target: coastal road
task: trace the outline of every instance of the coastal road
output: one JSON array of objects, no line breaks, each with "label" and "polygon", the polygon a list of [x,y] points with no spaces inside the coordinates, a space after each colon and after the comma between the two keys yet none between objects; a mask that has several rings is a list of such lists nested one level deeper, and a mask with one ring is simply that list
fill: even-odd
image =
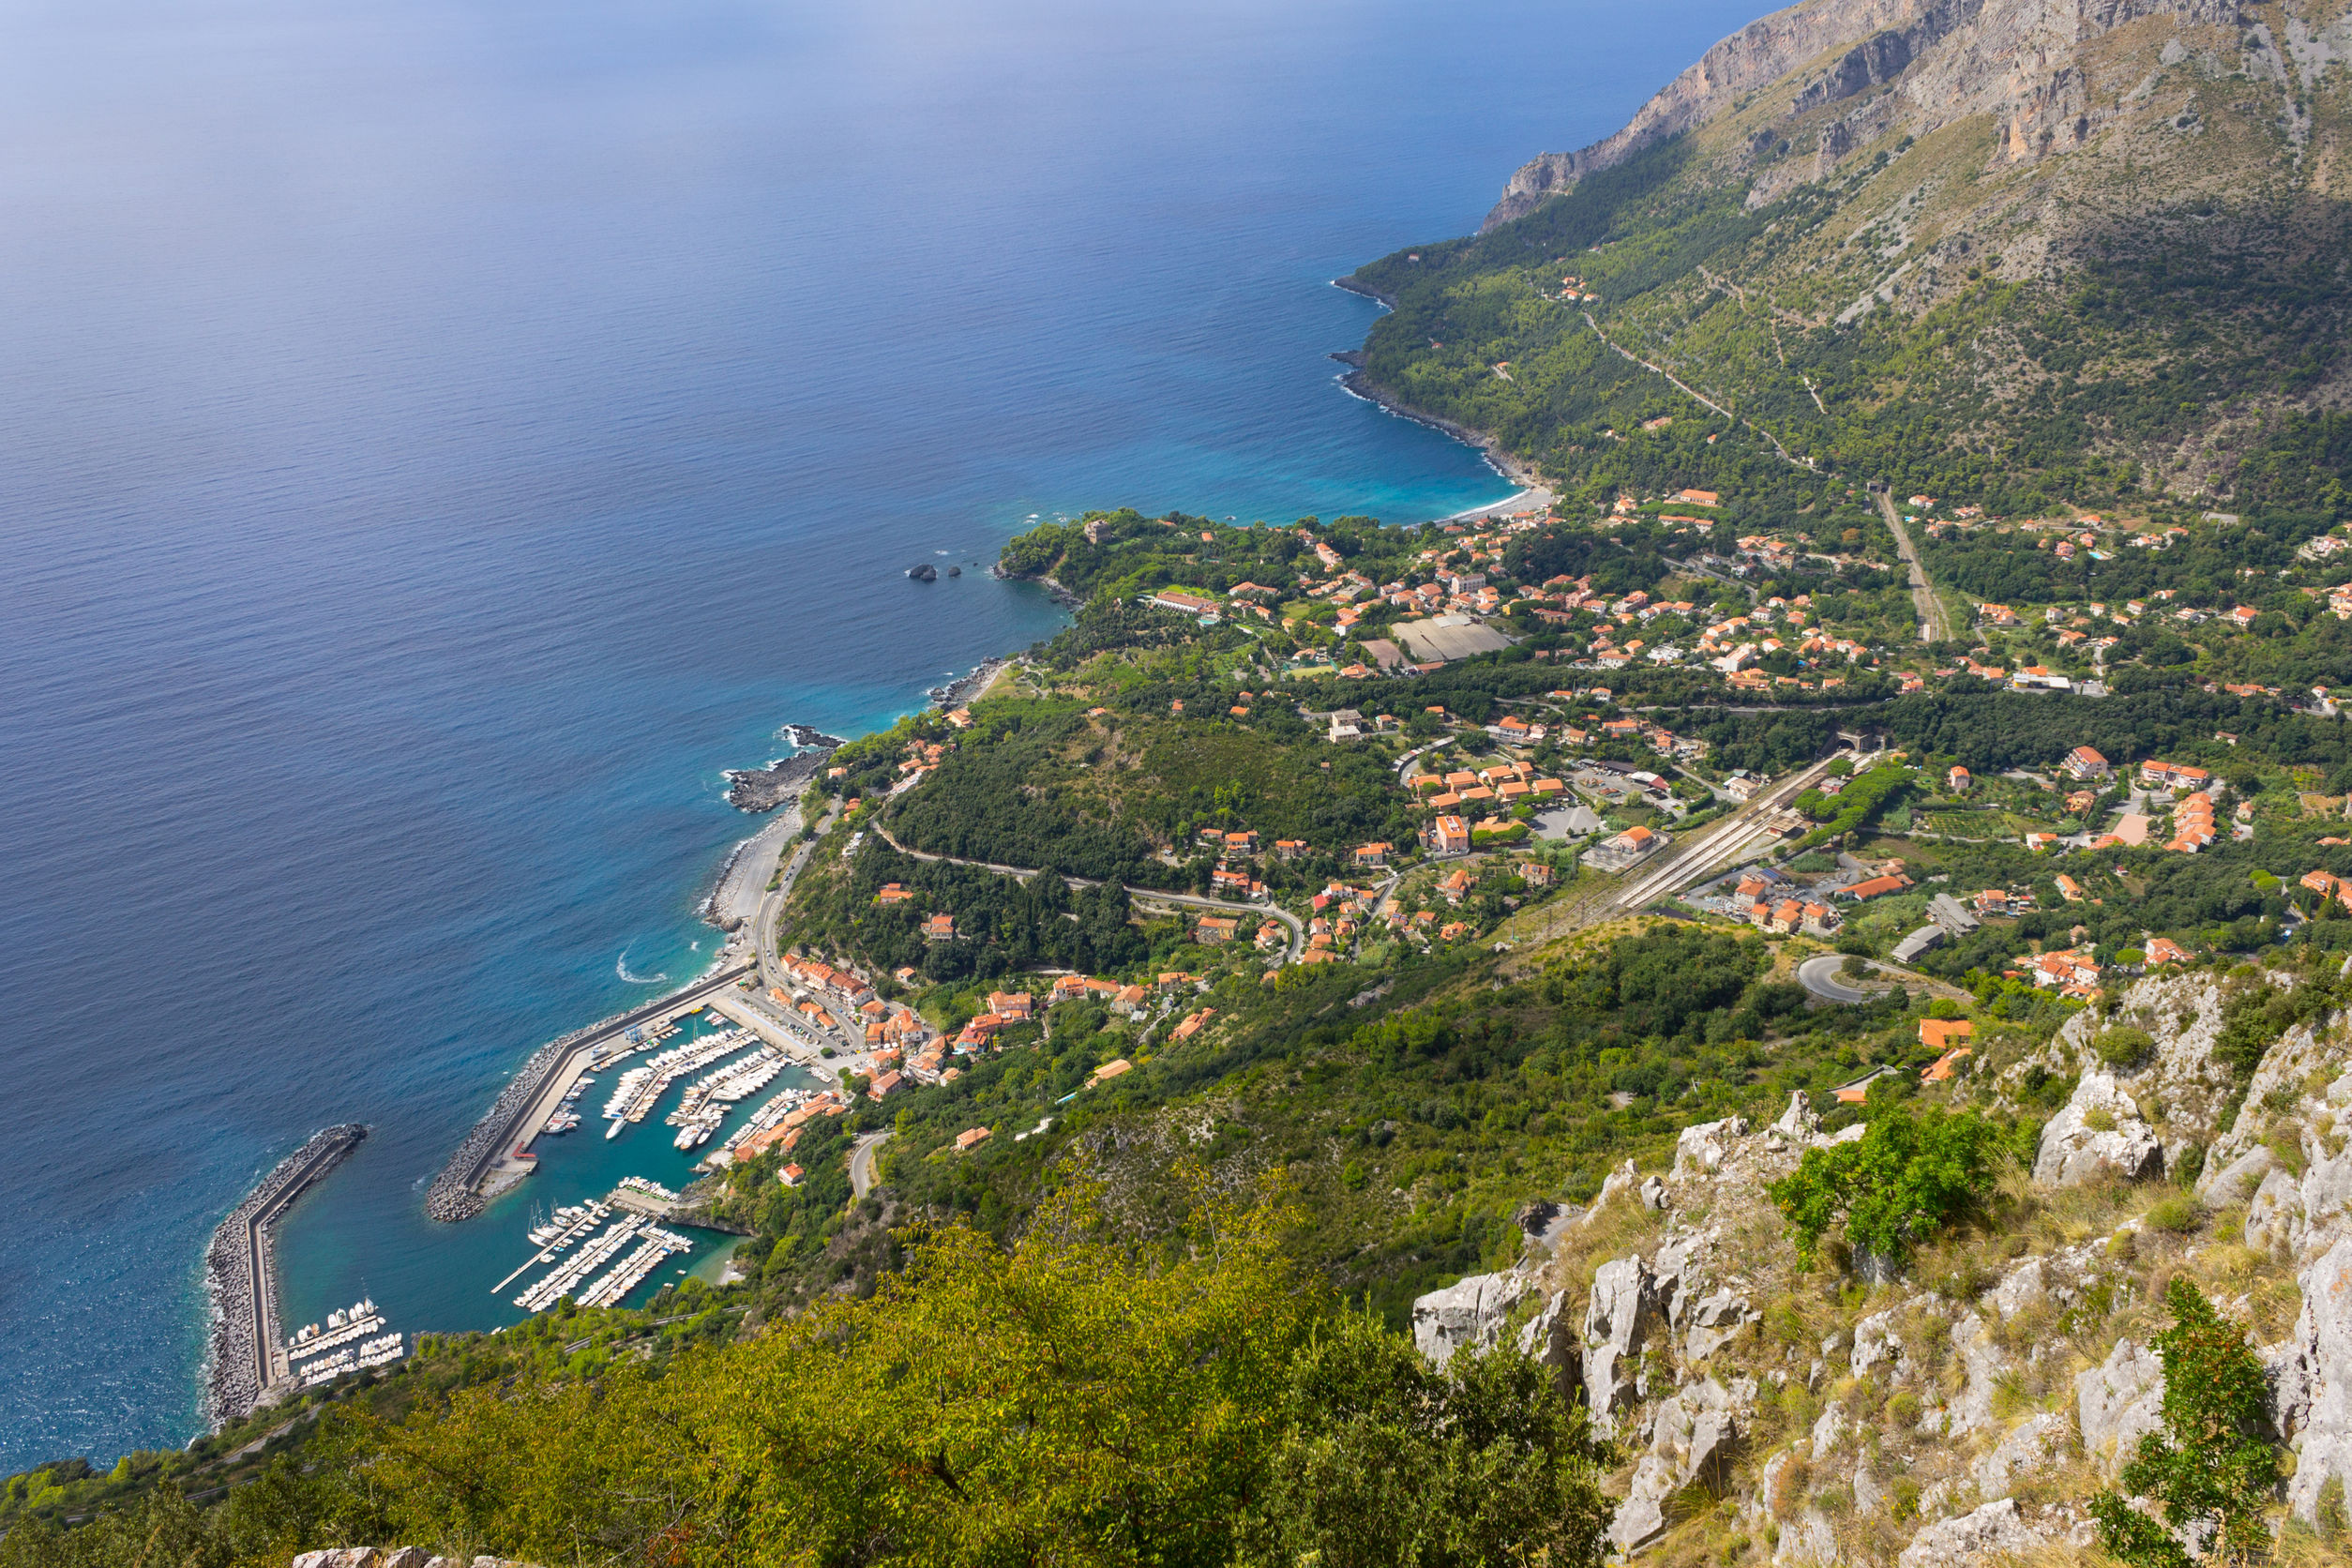
[{"label": "coastal road", "polygon": [[[1296,963],[1304,951],[1305,934],[1303,923],[1294,915],[1274,903],[1238,903],[1203,896],[1173,893],[1128,884],[1121,884],[1131,899],[1147,900],[1227,914],[1252,913],[1277,921],[1289,930],[1291,939],[1285,961]],[[903,845],[879,822],[873,830],[897,852],[920,861],[950,864],[983,869],[1025,882],[1040,874],[1039,870],[912,851]],[[1063,881],[1071,889],[1102,886],[1101,880],[1064,875]]]},{"label": "coastal road", "polygon": [[861,1199],[868,1193],[874,1182],[873,1162],[875,1153],[881,1145],[895,1135],[886,1130],[863,1135],[854,1142],[849,1164],[849,1172],[854,1199]]},{"label": "coastal road", "polygon": [[1935,593],[1919,554],[1892,499],[1891,488],[1883,482],[1875,482],[1872,487],[1883,517],[1896,542],[1898,554],[1907,565],[1910,589],[1920,623],[1920,637],[1922,641],[1952,641],[1953,634],[1948,611]]},{"label": "coastal road", "polygon": [[[767,892],[753,921],[752,937],[763,988],[786,987],[786,978],[776,961],[778,954],[777,933],[782,913],[796,878],[821,840],[837,820],[840,807],[836,801],[818,826],[816,837],[797,844],[775,888]],[[788,807],[797,815],[798,806]]]}]

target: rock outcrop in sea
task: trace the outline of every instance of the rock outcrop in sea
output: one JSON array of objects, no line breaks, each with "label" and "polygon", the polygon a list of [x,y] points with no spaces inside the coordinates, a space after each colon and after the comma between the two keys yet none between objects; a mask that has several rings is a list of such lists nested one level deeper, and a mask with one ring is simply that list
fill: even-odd
[{"label": "rock outcrop in sea", "polygon": [[807,726],[788,725],[787,733],[797,749],[790,756],[779,759],[760,769],[731,770],[727,773],[730,804],[747,813],[765,813],[795,798],[804,785],[816,776],[833,751],[845,743]]}]

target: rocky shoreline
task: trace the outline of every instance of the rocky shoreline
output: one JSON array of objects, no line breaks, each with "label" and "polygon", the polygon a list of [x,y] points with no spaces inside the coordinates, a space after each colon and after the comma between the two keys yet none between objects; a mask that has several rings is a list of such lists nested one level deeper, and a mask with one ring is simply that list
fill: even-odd
[{"label": "rocky shoreline", "polygon": [[[1344,388],[1395,415],[1433,429],[1480,451],[1496,471],[1524,490],[1545,490],[1547,504],[1550,491],[1538,469],[1505,449],[1498,437],[1411,405],[1399,395],[1369,379],[1362,350],[1334,352],[1327,356],[1349,368],[1339,379]],[[1397,304],[1393,297],[1349,277],[1333,279],[1333,287],[1371,299],[1392,311]]]},{"label": "rocky shoreline", "polygon": [[[205,1253],[205,1276],[212,1318],[205,1396],[205,1414],[215,1427],[249,1413],[264,1393],[259,1373],[265,1304],[256,1296],[254,1274],[249,1266],[249,1229],[256,1219],[308,1184],[324,1177],[366,1138],[366,1126],[349,1123],[324,1129],[281,1161],[216,1229]],[[265,1250],[274,1247],[271,1223],[263,1221],[258,1244]]]},{"label": "rocky shoreline", "polygon": [[728,770],[730,804],[747,813],[761,815],[797,796],[800,787],[815,776],[832,752],[845,742],[807,726],[786,725],[786,733],[796,748],[792,755],[773,761],[761,769]]},{"label": "rocky shoreline", "polygon": [[1350,368],[1338,379],[1346,389],[1395,415],[1437,430],[1480,451],[1489,464],[1511,482],[1528,490],[1548,490],[1539,471],[1503,447],[1499,438],[1435,414],[1416,408],[1369,378],[1359,351],[1343,351],[1328,356]]},{"label": "rocky shoreline", "polygon": [[940,709],[950,709],[963,705],[986,688],[1001,671],[1016,661],[1010,656],[993,656],[984,661],[965,675],[926,692]]}]

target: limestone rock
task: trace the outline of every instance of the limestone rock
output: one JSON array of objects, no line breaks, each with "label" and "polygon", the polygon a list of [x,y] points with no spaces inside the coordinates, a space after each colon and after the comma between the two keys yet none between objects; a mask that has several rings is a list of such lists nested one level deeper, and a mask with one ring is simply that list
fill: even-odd
[{"label": "limestone rock", "polygon": [[1639,1179],[1634,1162],[1629,1158],[1605,1179],[1598,1194],[1580,1223],[1589,1225],[1620,1195],[1635,1191],[1639,1186]]},{"label": "limestone rock", "polygon": [[1856,1325],[1850,1361],[1851,1369],[1856,1377],[1863,1376],[1881,1364],[1893,1365],[1902,1356],[1902,1343],[1892,1328],[1896,1310],[1891,1308],[1862,1319]]},{"label": "limestone rock", "polygon": [[1789,1104],[1779,1120],[1775,1122],[1768,1131],[1778,1135],[1789,1142],[1802,1146],[1810,1142],[1817,1132],[1820,1118],[1811,1110],[1809,1098],[1803,1090],[1791,1091]]},{"label": "limestone rock", "polygon": [[1978,1460],[1972,1472],[1981,1496],[1989,1499],[2006,1498],[2017,1478],[2033,1470],[2054,1467],[2062,1460],[2069,1426],[2064,1415],[2043,1412],[2023,1421]]},{"label": "limestone rock", "polygon": [[1563,1398],[1573,1400],[1581,1383],[1582,1349],[1566,1309],[1567,1297],[1554,1293],[1520,1330],[1517,1342],[1520,1351],[1553,1372],[1553,1382]]},{"label": "limestone rock", "polygon": [[1814,1425],[1811,1435],[1811,1456],[1817,1463],[1832,1452],[1845,1433],[1846,1425],[1842,1408],[1833,1400],[1825,1408]]},{"label": "limestone rock", "polygon": [[[2135,1102],[2119,1091],[2112,1075],[2100,1073],[2084,1075],[2066,1107],[2043,1128],[2035,1163],[2033,1179],[2046,1185],[2070,1186],[2111,1176],[2137,1180],[2163,1174],[2163,1149],[2148,1123],[2139,1117]],[[2104,1129],[2089,1124],[2094,1118],[2113,1122]]]},{"label": "limestone rock", "polygon": [[1695,1302],[1690,1310],[1683,1356],[1687,1363],[1701,1362],[1737,1336],[1745,1325],[1761,1321],[1761,1314],[1752,1309],[1745,1298],[1725,1288]]},{"label": "limestone rock", "polygon": [[2148,1349],[2127,1338],[2118,1341],[2102,1365],[2086,1370],[2076,1378],[2078,1422],[2085,1451],[2110,1477],[2136,1454],[2140,1438],[2160,1427],[2164,1378],[2161,1361]]},{"label": "limestone rock", "polygon": [[1868,1516],[1883,1513],[1887,1507],[1888,1492],[1880,1484],[1866,1460],[1857,1466],[1853,1473],[1851,1486],[1855,1509],[1859,1515]]},{"label": "limestone rock", "polygon": [[2298,1449],[2297,1470],[2286,1489],[2289,1512],[2308,1524],[2315,1519],[2319,1494],[2331,1477],[2352,1491],[2352,1236],[2346,1236],[2300,1273],[2303,1304],[2289,1341],[2289,1367],[2281,1380],[2278,1417]]},{"label": "limestone rock", "polygon": [[2284,1167],[2271,1168],[2263,1179],[2249,1206],[2244,1233],[2246,1244],[2260,1251],[2293,1244],[2303,1224],[2300,1185]]},{"label": "limestone rock", "polygon": [[1931,1524],[1921,1530],[1898,1558],[1898,1568],[1973,1568],[2000,1553],[2024,1553],[2042,1544],[2042,1538],[2019,1518],[2014,1501],[2005,1497],[1966,1515]]},{"label": "limestone rock", "polygon": [[1585,1321],[1583,1368],[1586,1395],[1596,1429],[1606,1436],[1615,1433],[1615,1413],[1630,1403],[1635,1391],[1631,1364],[1665,1328],[1675,1283],[1662,1278],[1647,1260],[1633,1257],[1605,1262],[1595,1273]]},{"label": "limestone rock", "polygon": [[1642,1181],[1639,1190],[1639,1198],[1644,1207],[1653,1213],[1662,1213],[1667,1208],[1667,1198],[1665,1183],[1657,1176],[1653,1175]]},{"label": "limestone rock", "polygon": [[1631,1551],[1663,1534],[1666,1527],[1663,1505],[1676,1491],[1696,1481],[1721,1485],[1728,1473],[1732,1447],[1738,1438],[1739,1402],[1731,1391],[1711,1377],[1684,1389],[1662,1402],[1651,1424],[1652,1442],[1636,1466],[1626,1501],[1620,1507],[1607,1534],[1621,1551]]},{"label": "limestone rock", "polygon": [[1515,1273],[1467,1276],[1448,1288],[1416,1298],[1410,1317],[1415,1345],[1434,1364],[1443,1365],[1456,1349],[1466,1347],[1486,1349],[1498,1342],[1506,1314],[1525,1293],[1528,1282]]},{"label": "limestone rock", "polygon": [[2224,1167],[2209,1161],[2194,1187],[2196,1194],[2208,1206],[2217,1208],[2250,1199],[2276,1162],[2269,1148],[2258,1144]]},{"label": "limestone rock", "polygon": [[1690,1165],[1710,1172],[1720,1170],[1732,1140],[1744,1137],[1750,1128],[1745,1117],[1734,1117],[1685,1128],[1678,1138],[1674,1168],[1679,1172]]},{"label": "limestone rock", "polygon": [[2013,1271],[1982,1299],[1980,1304],[1998,1312],[2005,1320],[2041,1301],[2046,1293],[2043,1260],[2036,1258],[2028,1259]]},{"label": "limestone rock", "polygon": [[2008,1357],[1993,1343],[1984,1321],[1972,1312],[1953,1327],[1952,1338],[1966,1378],[1963,1387],[1945,1409],[1929,1411],[1921,1424],[1922,1431],[1957,1437],[1990,1425],[1993,1422],[1993,1399],[1998,1378],[2008,1369]]},{"label": "limestone rock", "polygon": [[1774,1564],[1804,1565],[1808,1568],[1827,1568],[1844,1561],[1831,1519],[1817,1508],[1806,1507],[1797,1519],[1784,1526],[1773,1558]]}]

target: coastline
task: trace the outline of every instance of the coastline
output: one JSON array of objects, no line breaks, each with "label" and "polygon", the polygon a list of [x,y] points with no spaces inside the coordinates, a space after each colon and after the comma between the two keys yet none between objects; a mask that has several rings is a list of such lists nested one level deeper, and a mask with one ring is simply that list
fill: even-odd
[{"label": "coastline", "polygon": [[573,1058],[610,1035],[752,972],[750,964],[728,969],[724,957],[702,974],[663,997],[570,1032],[540,1047],[510,1078],[429,1188],[424,1206],[429,1219],[456,1224],[483,1213],[489,1200],[475,1189],[525,1110],[540,1097],[549,1080],[562,1072]]},{"label": "coastline", "polygon": [[1398,417],[1430,428],[1480,451],[1486,463],[1504,478],[1520,487],[1520,493],[1504,501],[1454,514],[1440,520],[1457,520],[1507,511],[1546,508],[1559,497],[1548,486],[1538,469],[1506,450],[1496,436],[1416,407],[1370,379],[1362,366],[1360,353],[1331,355],[1350,367],[1336,379],[1343,390]]},{"label": "coastline", "polygon": [[[265,1364],[275,1304],[262,1289],[238,1288],[235,1242],[259,1217],[264,1250],[271,1241],[267,1223],[366,1135],[355,1125],[322,1132],[280,1165],[224,1220],[207,1251],[207,1278],[214,1299],[214,1333],[205,1378],[207,1411],[216,1424],[249,1412],[268,1392]],[[442,1223],[460,1223],[484,1212],[512,1177],[485,1196],[481,1188],[521,1120],[575,1060],[618,1030],[753,971],[722,954],[701,974],[662,997],[550,1039],[525,1058],[438,1173],[423,1200],[427,1216]],[[1337,380],[1346,393],[1476,449],[1496,473],[1522,488],[1506,500],[1454,516],[1463,518],[1550,505],[1552,496],[1536,470],[1503,450],[1498,438],[1411,406],[1368,379],[1357,353],[1333,354],[1349,367]],[[761,769],[728,770],[729,799],[741,809],[761,814],[789,801],[843,740],[800,726],[789,726],[795,751]],[[1008,653],[985,658],[971,671],[926,692],[935,711],[957,707],[982,693],[1021,656]],[[736,871],[785,822],[781,817],[733,845],[699,912],[710,924],[723,923],[722,900]],[[1079,609],[1081,600],[1058,580],[1033,578],[1065,611]],[[332,1159],[307,1169],[323,1139],[348,1138]],[[1393,308],[1393,302],[1366,288],[1341,279],[1334,284]],[[771,792],[775,797],[756,806],[747,802]]]},{"label": "coastline", "polygon": [[[1519,488],[1519,492],[1500,502],[1469,509],[1434,520],[1456,521],[1522,510],[1548,509],[1559,498],[1536,467],[1508,451],[1497,436],[1417,407],[1368,377],[1362,349],[1334,352],[1328,357],[1349,368],[1335,379],[1345,392],[1395,415],[1434,430],[1479,451],[1490,468]],[[1392,312],[1397,306],[1394,297],[1348,277],[1331,279],[1334,287],[1372,300]]]}]

